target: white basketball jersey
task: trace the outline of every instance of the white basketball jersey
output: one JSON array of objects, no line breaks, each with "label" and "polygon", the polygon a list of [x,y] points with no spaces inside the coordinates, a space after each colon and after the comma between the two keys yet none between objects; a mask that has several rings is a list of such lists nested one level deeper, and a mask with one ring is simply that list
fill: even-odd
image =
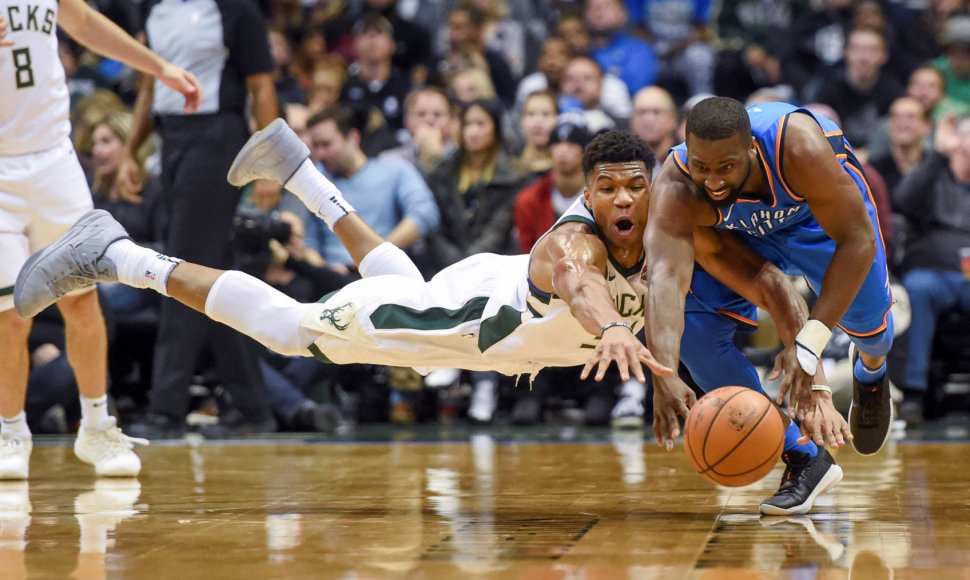
[{"label": "white basketball jersey", "polygon": [[58,4],[56,0],[0,0],[0,11],[8,21],[8,34],[6,38],[14,43],[12,47],[0,47],[0,156],[23,155],[47,150],[59,143],[70,134],[69,106],[69,92],[65,82],[65,74],[58,55],[57,28],[57,14]]},{"label": "white basketball jersey", "polygon": [[[510,301],[508,311],[519,309],[523,297],[525,303],[521,324],[484,351],[485,356],[496,369],[509,374],[509,368],[515,368],[516,373],[536,371],[547,366],[568,366],[585,364],[600,338],[587,332],[572,314],[567,303],[556,295],[544,296],[536,289],[520,283],[517,290],[518,300]],[[646,285],[641,279],[643,259],[631,269],[625,269],[610,256],[605,273],[608,287],[618,313],[636,332],[644,326],[644,316]],[[590,226],[595,233],[600,232],[591,213],[587,208],[581,195],[543,237],[564,223],[577,222]],[[496,319],[487,320],[490,308],[486,308],[483,324],[483,334],[490,323],[494,324]]]}]

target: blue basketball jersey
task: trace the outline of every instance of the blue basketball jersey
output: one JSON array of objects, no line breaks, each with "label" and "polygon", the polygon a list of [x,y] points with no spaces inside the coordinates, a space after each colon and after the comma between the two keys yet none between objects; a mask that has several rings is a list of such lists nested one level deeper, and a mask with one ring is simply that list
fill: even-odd
[{"label": "blue basketball jersey", "polygon": [[[742,196],[727,208],[719,208],[716,227],[740,232],[756,250],[787,274],[804,276],[816,293],[820,292],[822,280],[835,250],[835,243],[816,221],[805,198],[790,187],[783,177],[785,130],[792,114],[808,114],[819,124],[842,167],[856,184],[875,232],[877,253],[862,287],[839,325],[852,336],[867,336],[886,330],[887,316],[892,303],[884,245],[881,237],[874,201],[860,164],[838,125],[807,110],[783,103],[758,103],[747,108],[759,158],[765,170],[771,194],[770,199]],[[686,142],[671,149],[678,168],[689,177]]]}]

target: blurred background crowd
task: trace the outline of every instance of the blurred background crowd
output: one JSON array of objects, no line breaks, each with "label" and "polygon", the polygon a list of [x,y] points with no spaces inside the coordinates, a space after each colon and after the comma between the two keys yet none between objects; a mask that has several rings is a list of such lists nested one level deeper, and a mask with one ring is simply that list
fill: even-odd
[{"label": "blurred background crowd", "polygon": [[[245,22],[221,23],[228,63],[245,51],[247,66],[237,65],[249,131],[280,115],[306,140],[312,159],[379,233],[408,252],[427,277],[473,252],[525,253],[583,190],[582,151],[597,130],[627,128],[648,142],[660,166],[669,148],[683,140],[683,118],[693,103],[714,93],[747,102],[788,101],[839,122],[864,164],[891,258],[889,265],[902,311],[890,367],[901,417],[912,424],[970,406],[970,125],[970,19],[964,0],[231,0],[252,10],[231,12]],[[650,387],[611,375],[602,383],[579,380],[579,369],[547,369],[531,379],[445,369],[423,377],[412,370],[364,365],[330,366],[313,359],[278,356],[242,337],[209,328],[150,291],[106,284],[99,289],[111,336],[109,392],[128,433],[153,438],[182,436],[189,428],[220,436],[282,431],[329,431],[359,422],[505,422],[520,426],[548,422],[639,427],[650,420]],[[59,51],[71,91],[73,139],[99,207],[112,211],[138,242],[203,264],[245,270],[301,301],[315,301],[357,277],[351,258],[324,224],[283,189],[258,182],[225,199],[213,190],[227,186],[214,149],[231,141],[232,126],[192,135],[191,119],[155,115],[151,132],[141,79],[118,62],[100,59],[62,36]],[[38,317],[31,338],[32,366],[26,411],[34,432],[61,433],[75,429],[80,410],[55,308]],[[95,0],[96,7],[134,35],[153,43],[155,8],[175,1]],[[747,354],[769,369],[780,345],[765,317],[758,331],[738,337]],[[826,352],[836,383],[848,342],[837,335]],[[194,33],[185,35],[186,50],[193,51]]]}]

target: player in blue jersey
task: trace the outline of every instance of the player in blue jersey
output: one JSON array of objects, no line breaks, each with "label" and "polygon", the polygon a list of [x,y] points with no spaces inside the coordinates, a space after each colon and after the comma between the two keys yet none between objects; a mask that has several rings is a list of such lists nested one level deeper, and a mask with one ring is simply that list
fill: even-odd
[{"label": "player in blue jersey", "polygon": [[[647,316],[648,346],[665,366],[677,363],[683,329],[683,305],[695,255],[694,238],[702,231],[720,228],[742,233],[752,247],[788,274],[804,276],[819,297],[809,318],[783,356],[797,360],[802,373],[813,376],[835,323],[847,332],[859,354],[854,367],[854,396],[848,419],[858,452],[869,455],[881,449],[893,421],[885,359],[892,342],[891,294],[884,251],[871,194],[854,153],[836,124],[784,103],[761,103],[746,109],[734,99],[715,97],[699,102],[687,118],[687,142],[673,149],[653,185],[651,216],[644,239],[650,266]],[[798,380],[791,396],[791,411],[809,430],[820,428],[828,435],[845,434],[845,423],[818,404],[832,395],[824,388],[806,387],[812,383]],[[675,377],[655,377],[655,429],[665,437],[679,436],[676,414],[685,414],[693,399],[687,387]],[[788,392],[784,386],[777,397],[781,402]]]}]

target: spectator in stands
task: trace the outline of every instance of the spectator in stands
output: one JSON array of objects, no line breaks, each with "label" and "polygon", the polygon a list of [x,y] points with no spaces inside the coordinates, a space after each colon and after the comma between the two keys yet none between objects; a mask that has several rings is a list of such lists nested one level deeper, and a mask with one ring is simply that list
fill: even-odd
[{"label": "spectator in stands", "polygon": [[484,15],[476,7],[459,5],[449,12],[447,23],[449,48],[447,53],[436,62],[431,74],[431,79],[441,86],[447,84],[447,79],[456,71],[471,65],[487,72],[498,97],[506,108],[511,108],[514,103],[516,80],[507,61],[501,53],[489,48],[484,44],[482,26],[485,20]]},{"label": "spectator in stands", "polygon": [[[361,130],[358,117],[347,107],[338,106],[316,114],[306,122],[312,143],[311,152],[312,158],[327,177],[337,185],[362,216],[385,239],[401,248],[407,248],[436,229],[439,223],[439,211],[431,192],[417,169],[407,161],[391,158],[369,158],[361,148]],[[318,252],[328,264],[352,267],[353,261],[339,240],[321,221],[311,219],[307,233],[307,244]]]},{"label": "spectator in stands", "polygon": [[403,102],[411,88],[409,73],[396,68],[392,61],[395,50],[395,36],[391,23],[383,16],[377,13],[367,13],[356,22],[353,28],[356,59],[349,67],[347,77],[342,86],[340,101],[353,109],[370,113],[376,110],[380,113],[382,123],[395,131],[403,127]]},{"label": "spectator in stands", "polygon": [[625,29],[630,21],[623,0],[589,0],[586,5],[585,18],[590,36],[590,54],[600,66],[602,71],[614,74],[623,80],[627,87],[627,95],[632,94],[644,86],[655,83],[660,67],[656,53],[650,44],[629,34]]},{"label": "spectator in stands", "polygon": [[927,152],[925,159],[905,177],[893,193],[893,209],[907,218],[910,229],[901,266],[903,284],[909,295],[912,314],[904,374],[904,400],[900,407],[900,417],[911,423],[921,422],[928,387],[929,365],[937,318],[942,313],[954,307],[970,313],[970,271],[961,269],[961,252],[970,248],[970,118],[958,120],[949,114],[936,128],[934,150]]},{"label": "spectator in stands", "polygon": [[405,110],[403,143],[398,147],[384,151],[381,155],[402,158],[410,162],[423,172],[427,172],[446,155],[457,148],[457,143],[453,140],[450,125],[453,121],[453,107],[447,95],[440,88],[428,86],[413,90],[405,100],[404,106]]},{"label": "spectator in stands", "polygon": [[290,73],[290,67],[293,61],[293,53],[290,40],[282,31],[271,29],[269,33],[269,44],[274,64],[273,78],[280,108],[283,112],[289,104],[306,104],[307,98],[305,90]]},{"label": "spectator in stands", "polygon": [[553,164],[550,171],[517,193],[514,204],[513,216],[518,240],[518,251],[524,254],[530,252],[533,246],[584,190],[585,180],[581,164],[584,148],[592,139],[592,134],[584,125],[567,120],[557,122],[548,139]]},{"label": "spectator in stands", "polygon": [[819,90],[817,101],[828,104],[836,110],[841,118],[843,131],[855,148],[864,150],[872,134],[876,132],[881,118],[888,114],[890,105],[894,99],[904,93],[904,88],[899,81],[885,70],[888,54],[885,37],[877,30],[869,28],[856,28],[850,32],[846,41],[844,71],[839,75],[828,78]]},{"label": "spectator in stands", "polygon": [[433,59],[431,36],[428,30],[423,26],[406,18],[402,17],[398,9],[398,0],[365,0],[362,7],[364,12],[375,12],[386,18],[394,30],[395,48],[393,59],[393,65],[400,70],[408,72],[413,86],[422,85],[427,81],[430,67]]},{"label": "spectator in stands", "polygon": [[347,77],[347,67],[338,59],[329,59],[316,63],[308,75],[307,98],[307,105],[310,115],[314,114],[336,105],[340,102],[340,97],[344,83]]},{"label": "spectator in stands", "polygon": [[[659,57],[661,64],[660,76],[664,80],[658,82],[685,87],[684,96],[712,92],[716,52],[710,42],[711,0],[626,0],[630,21],[642,29],[650,40]],[[637,91],[631,90],[631,95]]]},{"label": "spectator in stands", "polygon": [[917,99],[909,96],[903,96],[894,100],[889,112],[889,152],[879,157],[870,158],[870,163],[877,169],[884,179],[891,194],[903,177],[919,164],[923,160],[926,150],[926,139],[930,135],[933,126],[930,114]]},{"label": "spectator in stands", "polygon": [[552,168],[553,162],[550,150],[550,135],[555,126],[558,113],[557,97],[550,91],[540,91],[531,94],[526,98],[522,111],[519,128],[523,143],[522,149],[517,158],[519,172],[523,177],[523,183],[530,183],[539,177],[545,174]]},{"label": "spectator in stands", "polygon": [[822,80],[843,58],[844,46],[854,18],[852,0],[823,0],[818,3],[797,3],[790,30],[777,32],[788,42],[782,54],[782,80],[793,87],[801,102],[815,100]]},{"label": "spectator in stands", "polygon": [[665,89],[655,86],[648,86],[639,90],[633,98],[633,115],[631,119],[631,130],[649,145],[655,156],[655,164],[653,170],[653,175],[657,173],[665,160],[669,149],[677,144],[676,133],[678,122],[678,115],[676,105],[671,95]]},{"label": "spectator in stands", "polygon": [[946,50],[944,55],[932,61],[932,66],[943,74],[945,82],[945,95],[961,103],[970,104],[970,15],[957,15],[949,18],[944,26],[941,35],[941,42]]},{"label": "spectator in stands", "polygon": [[605,92],[603,70],[595,59],[588,56],[577,56],[570,59],[565,71],[559,106],[561,112],[577,112],[582,114],[588,127],[594,132],[626,126],[632,111],[632,105],[625,84],[620,91]]},{"label": "spectator in stands", "polygon": [[713,92],[742,101],[752,92],[760,88],[777,85],[783,81],[780,60],[787,48],[788,39],[781,31],[787,31],[791,26],[796,6],[800,3],[795,0],[721,0],[717,16],[717,31],[722,47],[718,54],[713,83]]},{"label": "spectator in stands", "polygon": [[508,0],[462,0],[467,4],[473,6],[479,10],[484,17],[481,27],[483,43],[489,49],[494,50],[500,54],[508,64],[513,77],[517,80],[522,78],[526,65],[526,31],[523,23],[511,18],[510,6]]}]

